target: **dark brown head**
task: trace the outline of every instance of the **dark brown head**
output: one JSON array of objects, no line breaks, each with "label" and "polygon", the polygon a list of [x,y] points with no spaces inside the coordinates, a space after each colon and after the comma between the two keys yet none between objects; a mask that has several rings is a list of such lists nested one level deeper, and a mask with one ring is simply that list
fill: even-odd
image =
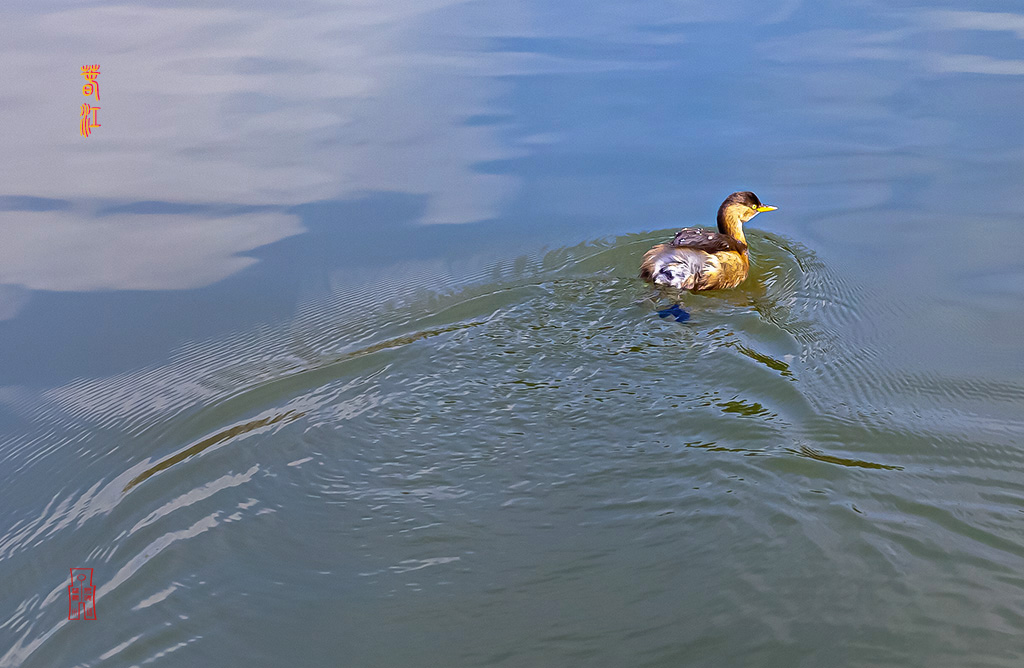
[{"label": "dark brown head", "polygon": [[747,191],[740,191],[729,195],[722,204],[718,212],[717,218],[718,228],[721,233],[733,236],[742,235],[741,225],[761,212],[776,210],[775,206],[763,205],[754,193]]}]

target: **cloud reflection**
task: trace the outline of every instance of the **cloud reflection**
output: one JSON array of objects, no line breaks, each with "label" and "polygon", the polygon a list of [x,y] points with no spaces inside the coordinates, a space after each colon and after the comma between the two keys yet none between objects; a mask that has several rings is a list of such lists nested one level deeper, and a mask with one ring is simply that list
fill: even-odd
[{"label": "cloud reflection", "polygon": [[1016,33],[1017,37],[1024,39],[1024,15],[1009,13],[973,11],[958,11],[945,10],[941,11],[926,11],[921,14],[921,23],[932,28],[948,30],[1010,31]]},{"label": "cloud reflection", "polygon": [[38,290],[65,291],[190,289],[212,284],[256,262],[240,253],[300,233],[303,229],[296,216],[265,212],[219,218],[177,215],[113,215],[85,221],[65,211],[10,212],[0,219],[0,233],[6,242],[0,245],[0,283]]},{"label": "cloud reflection", "polygon": [[[485,19],[462,0],[402,0],[382,4],[306,5],[302,12],[267,8],[104,6],[36,13],[2,13],[9,37],[0,47],[0,55],[15,73],[0,92],[8,124],[20,130],[5,137],[6,160],[0,164],[0,198],[75,203],[64,211],[21,210],[2,219],[7,241],[1,254],[0,283],[39,290],[186,289],[212,284],[254,262],[242,253],[302,231],[296,219],[278,213],[201,219],[190,214],[233,205],[285,207],[303,203],[351,199],[375,191],[425,197],[419,223],[461,223],[495,218],[517,188],[517,177],[486,172],[481,167],[535,151],[536,143],[508,141],[499,101],[510,76],[658,68],[666,63],[645,53],[625,58],[621,47],[602,51],[601,44],[610,33],[619,41],[677,42],[678,26],[723,16],[693,3],[655,2],[627,21],[625,9],[585,14],[568,32],[578,39],[594,38],[595,53],[582,55],[496,45],[503,38],[544,37],[544,25],[558,25],[553,34],[563,38],[566,24],[548,15],[579,11],[527,6],[488,9]],[[88,140],[77,135],[78,61],[101,63],[101,127]],[[157,215],[90,218],[79,205],[84,200],[129,213],[140,202],[160,202]],[[0,297],[10,312],[22,301]],[[471,122],[488,116],[497,122]]]},{"label": "cloud reflection", "polygon": [[[510,178],[476,173],[473,163],[509,156],[488,128],[464,126],[466,116],[487,111],[495,88],[436,72],[437,63],[418,58],[412,28],[428,12],[458,2],[398,2],[374,7],[360,4],[298,13],[225,9],[188,9],[112,6],[3,17],[11,36],[0,53],[19,75],[6,81],[0,102],[13,109],[6,119],[25,130],[6,139],[8,158],[0,168],[4,192],[42,197],[178,201],[288,205],[378,190],[427,194],[433,198],[429,221],[460,222],[491,217],[512,186]],[[103,128],[87,140],[77,135],[78,61],[86,57],[102,64],[103,103],[99,118]]]},{"label": "cloud reflection", "polygon": [[[422,222],[458,223],[492,218],[516,185],[510,176],[479,173],[475,164],[514,155],[497,140],[495,126],[465,124],[466,117],[492,112],[490,101],[500,89],[481,78],[452,76],[466,69],[456,60],[444,63],[418,58],[414,26],[431,12],[460,3],[453,0],[416,1],[308,8],[302,12],[260,9],[106,6],[41,13],[0,13],[9,37],[0,44],[0,56],[16,76],[6,78],[0,96],[8,128],[0,174],[1,199],[71,202],[66,211],[31,210],[6,213],[0,221],[5,241],[0,248],[0,285],[59,291],[192,289],[214,283],[257,261],[243,253],[303,231],[297,217],[273,212],[211,218],[200,213],[231,205],[284,207],[302,203],[350,198],[377,190],[427,196]],[[101,127],[88,139],[78,136],[79,61],[101,63]],[[145,200],[161,204],[156,215],[91,216],[83,211],[113,207],[128,211]],[[0,318],[10,318],[24,302],[24,291],[6,287],[0,294]]]},{"label": "cloud reflection", "polygon": [[955,55],[932,54],[929,60],[929,64],[933,70],[940,72],[965,73],[999,75],[1024,75],[1024,60],[1010,60],[998,59],[982,55],[959,54]]}]

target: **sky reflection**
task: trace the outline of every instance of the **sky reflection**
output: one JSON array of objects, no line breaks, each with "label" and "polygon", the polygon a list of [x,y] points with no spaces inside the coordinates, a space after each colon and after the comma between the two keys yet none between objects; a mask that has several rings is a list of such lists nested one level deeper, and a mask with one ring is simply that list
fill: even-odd
[{"label": "sky reflection", "polygon": [[[8,127],[0,173],[0,321],[10,324],[35,298],[44,300],[10,340],[29,341],[31,331],[77,312],[76,328],[97,302],[79,301],[74,309],[51,293],[96,293],[113,302],[96,312],[120,311],[128,303],[112,291],[216,291],[176,303],[149,296],[154,311],[232,300],[236,327],[290,311],[313,286],[364,288],[386,263],[400,260],[443,276],[445,264],[467,257],[513,258],[530,244],[569,244],[599,236],[708,220],[708,206],[734,187],[752,187],[787,205],[772,229],[835,250],[838,262],[862,263],[861,239],[905,233],[878,223],[902,212],[998,220],[1017,211],[1011,199],[994,194],[1024,188],[1024,130],[1012,109],[1024,95],[1024,62],[1018,58],[1024,18],[1005,1],[963,11],[875,2],[816,5],[789,1],[767,10],[745,0],[718,4],[664,0],[621,6],[610,3],[483,3],[407,0],[383,5],[368,3],[180,7],[141,3],[68,9],[57,4],[9,6],[0,14],[9,36],[0,47],[8,72],[0,97]],[[86,140],[76,133],[81,84],[79,64],[101,63],[101,128]],[[833,222],[867,213],[854,239]],[[460,235],[426,231],[432,223],[460,223]],[[915,275],[924,282],[946,277],[937,265]],[[180,329],[180,341],[211,332]],[[220,317],[188,317],[205,325]]]},{"label": "sky reflection", "polygon": [[303,230],[296,216],[276,213],[257,213],[219,218],[194,215],[114,215],[86,221],[71,211],[7,213],[0,221],[0,233],[9,242],[0,246],[0,282],[37,290],[64,291],[194,289],[217,282],[256,262],[255,258],[238,254],[299,233]]},{"label": "sky reflection", "polygon": [[[416,58],[415,26],[425,13],[451,3],[404,2],[378,10],[359,5],[302,12],[225,9],[180,9],[114,6],[4,17],[13,36],[1,55],[18,74],[6,87],[3,103],[11,109],[10,120],[24,130],[9,139],[8,160],[0,173],[5,192],[41,197],[204,202],[283,205],[348,196],[359,191],[386,190],[431,194],[435,202],[427,219],[457,223],[492,216],[496,199],[508,190],[504,179],[472,173],[471,162],[508,155],[484,128],[463,126],[463,117],[488,111],[488,91],[457,77],[425,77],[433,65]],[[77,135],[75,124],[80,86],[76,63],[86,54],[102,63],[102,129],[87,141]]]}]

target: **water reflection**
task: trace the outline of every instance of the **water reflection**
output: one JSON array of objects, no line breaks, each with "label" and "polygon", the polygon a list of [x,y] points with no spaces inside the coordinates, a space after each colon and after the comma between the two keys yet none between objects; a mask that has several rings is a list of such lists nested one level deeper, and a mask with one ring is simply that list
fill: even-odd
[{"label": "water reflection", "polygon": [[243,255],[248,251],[302,232],[303,228],[295,216],[282,213],[255,212],[229,217],[166,214],[86,216],[74,211],[9,212],[0,219],[0,233],[6,241],[0,248],[0,282],[33,290],[60,291],[139,290],[173,290],[201,288],[219,281],[255,263],[257,259]]},{"label": "water reflection", "polygon": [[[622,655],[621,664],[680,665],[700,654],[726,665],[823,665],[879,661],[908,666],[1001,659],[1021,622],[1019,562],[1022,366],[1015,334],[1023,328],[1024,271],[1012,244],[1024,174],[1019,122],[1021,15],[862,3],[641,2],[416,2],[236,6],[226,0],[201,7],[7,5],[0,54],[14,73],[0,93],[8,127],[0,181],[0,337],[7,353],[0,374],[0,489],[7,511],[0,526],[0,630],[13,632],[0,665],[139,664],[196,650],[209,665],[236,664],[240,644],[281,664],[309,654],[359,665],[534,665]],[[749,283],[728,295],[684,295],[689,321],[659,320],[636,273],[639,255],[678,226],[713,223],[715,203],[741,187],[772,194],[785,213],[751,232],[755,262]],[[96,563],[109,633],[72,638],[62,610],[64,559]],[[103,63],[103,132],[79,138],[74,115],[81,62]]]},{"label": "water reflection", "polygon": [[[2,92],[4,102],[17,101],[7,120],[28,130],[7,142],[8,159],[0,170],[4,192],[41,197],[292,205],[372,190],[430,194],[429,221],[459,222],[490,217],[509,188],[509,177],[475,173],[473,163],[510,156],[487,126],[464,126],[462,118],[487,111],[496,88],[459,76],[432,77],[439,64],[423,57],[412,35],[425,18],[457,2],[401,2],[375,9],[363,4],[337,7],[310,6],[297,13],[227,7],[182,9],[121,5],[40,13],[12,13],[4,17],[12,35],[1,55],[20,70]],[[76,91],[74,62],[85,52],[103,58],[104,128],[87,142],[71,132],[69,98]],[[58,172],[43,165],[64,164]],[[45,54],[35,48],[48,43]]]},{"label": "water reflection", "polygon": [[[0,281],[30,289],[64,290],[193,288],[215,282],[252,264],[239,254],[300,231],[295,221],[226,219],[216,226],[195,225],[193,219],[122,219],[122,226],[91,223],[97,212],[111,209],[129,212],[150,200],[170,216],[174,207],[287,206],[322,200],[343,201],[374,191],[424,197],[416,222],[459,222],[530,217],[531,201],[544,200],[549,211],[622,213],[639,222],[666,216],[685,194],[697,202],[729,182],[774,179],[796,216],[827,206],[847,211],[887,205],[906,197],[901,185],[936,192],[945,187],[937,155],[958,141],[948,118],[903,113],[902,96],[919,95],[925,107],[936,94],[913,86],[919,71],[872,67],[821,70],[808,65],[855,61],[906,62],[941,72],[1019,73],[1019,64],[970,37],[981,30],[1020,34],[1020,14],[955,11],[893,12],[874,2],[843,15],[845,28],[827,26],[793,2],[767,18],[755,44],[730,44],[736,55],[724,64],[702,53],[722,53],[725,32],[715,26],[746,12],[746,2],[709,9],[675,1],[644,3],[629,13],[522,5],[502,10],[442,1],[392,3],[386,8],[308,6],[296,15],[222,7],[195,9],[120,6],[9,15],[13,36],[2,55],[22,72],[0,92],[14,124],[29,130],[9,139],[9,159],[0,169],[6,200],[31,198],[34,213],[54,201],[67,216],[9,216],[7,226],[31,237],[15,238],[18,260]],[[81,53],[110,54],[103,76],[108,95],[105,133],[87,142],[70,132],[60,113],[77,72],[59,67]],[[710,173],[670,162],[658,165],[641,186],[615,169],[612,181],[601,178],[609,146],[638,144],[659,161],[655,139]],[[582,86],[611,86],[632,121],[626,126],[601,107],[584,110],[550,84],[570,74]],[[58,251],[98,232],[107,236],[102,246],[151,268],[151,276],[116,266],[125,258],[85,252],[68,278],[52,278]],[[787,82],[737,99],[728,94],[731,66],[756,62],[751,76]],[[673,113],[667,118],[645,102],[653,93],[642,73],[648,70],[676,80],[680,93],[660,91]],[[545,110],[545,96],[561,110],[582,113],[586,123],[573,125]],[[209,230],[234,224],[246,242],[229,244]],[[741,162],[717,159],[739,137]],[[683,65],[710,66],[711,81],[703,81]],[[955,207],[978,199],[961,183]],[[167,252],[149,258],[137,245],[151,243]],[[171,244],[154,230],[135,233],[147,224],[169,229]],[[1008,170],[999,170],[1000,186],[1020,185]],[[58,46],[43,56],[34,45],[50,41]],[[5,295],[7,317],[22,302]],[[698,83],[701,97],[689,99],[681,93]],[[967,36],[945,43],[939,36],[953,31]],[[40,166],[59,162],[67,168],[43,173]],[[98,200],[107,204],[82,208],[79,203]],[[566,145],[577,153],[567,164]]]},{"label": "water reflection", "polygon": [[947,30],[991,31],[999,32],[1006,31],[1015,33],[1018,38],[1024,39],[1024,14],[1004,12],[935,10],[921,12],[916,16],[923,25],[936,29]]}]

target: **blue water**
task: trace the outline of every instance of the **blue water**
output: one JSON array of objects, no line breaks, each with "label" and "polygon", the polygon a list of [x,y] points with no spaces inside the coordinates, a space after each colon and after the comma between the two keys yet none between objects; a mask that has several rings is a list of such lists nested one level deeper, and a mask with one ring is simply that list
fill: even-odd
[{"label": "blue water", "polygon": [[[400,2],[390,4],[9,2],[0,11],[2,29],[0,226],[0,666],[254,665],[453,666],[1020,666],[1024,548],[1019,529],[1024,505],[1024,264],[1017,230],[1024,221],[1024,16],[1016,3],[818,3]],[[751,279],[720,295],[659,295],[635,277],[642,252],[684,225],[712,225],[718,204],[733,190],[749,190],[780,209],[750,222]],[[67,620],[70,567],[94,568],[97,621]],[[81,64],[100,63],[99,128],[80,136]]]}]

